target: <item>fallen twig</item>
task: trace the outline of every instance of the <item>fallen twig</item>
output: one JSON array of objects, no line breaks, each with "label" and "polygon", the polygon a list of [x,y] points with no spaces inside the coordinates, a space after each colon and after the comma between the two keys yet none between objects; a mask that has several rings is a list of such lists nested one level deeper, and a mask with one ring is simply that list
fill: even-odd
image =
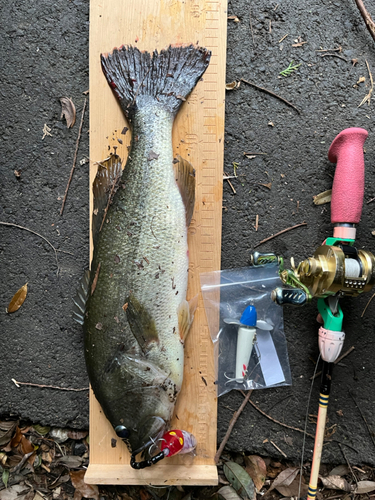
[{"label": "fallen twig", "polygon": [[374,293],[369,300],[364,309],[361,315],[361,317],[363,317],[368,307],[372,300],[375,296],[375,293]]},{"label": "fallen twig", "polygon": [[358,481],[356,475],[355,475],[353,470],[347,457],[343,449],[341,444],[339,442],[338,445],[339,446],[342,453],[346,461],[350,471],[354,479],[357,486],[358,488]]},{"label": "fallen twig", "polygon": [[253,391],[251,389],[245,396],[244,400],[237,411],[234,413],[232,418],[230,422],[226,433],[215,455],[214,460],[216,464],[217,464],[228,440],[235,424],[237,420],[242,412],[245,406],[250,399],[251,395]]},{"label": "fallen twig", "polygon": [[289,36],[289,34],[285,34],[278,42],[279,43],[281,43],[285,38]]},{"label": "fallen twig", "polygon": [[304,222],[288,228],[287,228],[265,239],[260,242],[253,247],[255,248],[268,241],[286,232],[302,226],[307,226],[307,223]]},{"label": "fallen twig", "polygon": [[297,107],[282,97],[278,95],[273,92],[266,89],[257,85],[242,78],[240,80],[247,84],[254,87],[279,99],[294,109],[300,114],[301,112]]},{"label": "fallen twig", "polygon": [[372,441],[375,447],[375,439],[373,434],[367,422],[366,418],[363,413],[357,402],[351,392],[349,390],[349,393],[360,413],[364,421],[370,435]]},{"label": "fallen twig", "polygon": [[371,35],[375,42],[375,24],[367,10],[364,5],[362,0],[355,0],[357,6],[360,12]]},{"label": "fallen twig", "polygon": [[342,56],[341,56],[337,54],[333,54],[327,53],[328,54],[323,54],[321,55],[322,59],[324,57],[330,56],[339,58],[345,61],[346,62],[348,62],[348,60]]},{"label": "fallen twig", "polygon": [[249,21],[252,38],[253,44],[253,51],[255,48],[255,43],[253,29],[252,24],[251,7],[251,2],[249,5]]},{"label": "fallen twig", "polygon": [[[354,350],[355,348],[356,347],[352,346],[344,353],[334,361],[334,364],[337,364]],[[320,371],[311,377],[310,376],[310,380],[312,380],[321,375],[322,371]]]},{"label": "fallen twig", "polygon": [[65,388],[57,386],[50,385],[36,384],[37,383],[22,382],[18,381],[13,378],[11,379],[17,387],[20,387],[21,385],[30,386],[41,388],[46,388],[59,390],[66,391],[70,391],[79,392],[89,390],[89,387],[85,388],[77,388],[79,389],[73,388]]},{"label": "fallen twig", "polygon": [[244,152],[243,155],[267,155],[267,153],[261,152]]},{"label": "fallen twig", "polygon": [[274,443],[271,439],[270,442],[286,459],[287,457],[287,455]]},{"label": "fallen twig", "polygon": [[62,206],[60,211],[60,215],[64,214],[63,213],[66,200],[68,191],[70,186],[75,168],[78,151],[79,144],[82,130],[85,111],[87,101],[86,97],[85,99],[82,111],[80,125],[77,138],[75,151],[74,155],[72,168],[70,174],[66,188],[63,200]]},{"label": "fallen twig", "polygon": [[340,45],[338,48],[330,49],[320,49],[315,51],[318,52],[332,52],[337,51],[341,53],[342,52],[342,48]]},{"label": "fallen twig", "polygon": [[[248,402],[259,412],[264,416],[275,423],[289,429],[305,434],[305,435],[310,437],[315,440],[315,436],[303,430],[283,423],[275,419],[269,415],[259,408],[256,404],[251,401]],[[242,391],[240,391],[244,397],[245,397],[245,393]]]},{"label": "fallen twig", "polygon": [[115,192],[115,190],[118,186],[118,182],[122,174],[122,170],[120,168],[119,170],[116,177],[113,182],[111,189],[111,191],[109,195],[107,204],[104,211],[103,217],[100,228],[99,227],[99,232],[101,231],[107,215],[109,207],[113,200],[113,196]]},{"label": "fallen twig", "polygon": [[29,232],[36,235],[44,240],[53,250],[55,254],[56,262],[58,270],[57,271],[57,275],[59,272],[59,265],[57,255],[57,250],[52,244],[52,243],[43,236],[36,232],[25,227],[17,225],[13,223],[9,223],[0,221],[0,225],[10,226],[18,228]]},{"label": "fallen twig", "polygon": [[230,180],[230,178],[233,178],[237,176],[230,176],[225,172],[224,171],[224,175],[223,179],[227,181],[231,188],[234,194],[236,194],[236,191],[232,184]]},{"label": "fallen twig", "polygon": [[368,93],[358,106],[358,107],[362,106],[365,102],[368,102],[368,105],[370,105],[370,101],[373,90],[373,79],[371,71],[368,63],[366,59],[366,63],[370,79],[371,85],[371,87]]},{"label": "fallen twig", "polygon": [[368,204],[374,201],[375,199],[375,197],[371,199],[366,203]]}]

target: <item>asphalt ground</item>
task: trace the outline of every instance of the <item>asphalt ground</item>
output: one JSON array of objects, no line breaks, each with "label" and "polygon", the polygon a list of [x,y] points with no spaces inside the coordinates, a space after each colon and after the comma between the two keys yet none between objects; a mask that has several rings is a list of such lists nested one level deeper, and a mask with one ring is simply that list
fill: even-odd
[{"label": "asphalt ground", "polygon": [[[16,387],[12,380],[80,389],[88,386],[83,354],[82,330],[71,318],[71,300],[88,261],[89,179],[88,164],[79,164],[88,154],[88,107],[85,114],[77,159],[78,164],[63,216],[59,213],[76,145],[78,126],[68,130],[61,117],[60,96],[70,96],[76,105],[79,122],[88,87],[88,45],[89,5],[84,1],[26,3],[16,0],[11,4],[2,1],[1,58],[1,182],[0,221],[30,229],[44,236],[57,250],[57,259],[49,244],[37,235],[15,226],[0,225],[1,296],[0,329],[0,414],[60,427],[88,428],[88,391],[63,391],[26,386]],[[228,20],[227,82],[244,79],[268,89],[292,103],[300,112],[273,96],[242,82],[239,88],[226,93],[225,172],[232,176],[235,161],[237,178],[230,180],[237,193],[224,181],[222,244],[222,269],[247,266],[252,248],[266,237],[300,223],[308,223],[260,245],[259,250],[276,252],[299,262],[310,255],[332,231],[329,205],[314,206],[313,196],[331,188],[335,167],[326,159],[330,143],[343,128],[364,127],[370,133],[365,145],[366,182],[363,213],[357,234],[357,247],[375,252],[374,230],[375,190],[375,133],[373,121],[373,104],[358,106],[371,88],[367,65],[375,72],[375,45],[353,1],[301,0],[229,2],[227,14],[239,18]],[[318,358],[316,311],[315,302],[302,308],[284,309],[284,320],[293,384],[289,387],[253,392],[252,400],[270,419],[248,404],[238,421],[227,444],[228,449],[281,457],[271,440],[293,461],[300,458],[303,434],[276,422],[303,429],[314,361]],[[361,318],[371,293],[361,297],[342,299],[346,337],[344,351],[354,346],[354,350],[335,368],[328,414],[331,439],[323,449],[323,462],[342,463],[341,443],[351,463],[375,465],[375,449],[369,433],[375,431],[374,300]],[[222,440],[232,416],[244,397],[234,390],[219,399],[218,442]],[[7,315],[5,309],[14,293],[28,281],[28,296],[19,313]],[[314,383],[309,414],[317,414],[319,379]],[[278,74],[292,63],[300,66],[287,78]],[[311,458],[313,440],[307,437],[305,458]],[[243,152],[267,152],[248,159]],[[375,7],[367,1],[369,12],[375,19]],[[307,431],[313,434],[315,425],[309,421]],[[339,51],[322,52],[318,50],[342,47]]]}]

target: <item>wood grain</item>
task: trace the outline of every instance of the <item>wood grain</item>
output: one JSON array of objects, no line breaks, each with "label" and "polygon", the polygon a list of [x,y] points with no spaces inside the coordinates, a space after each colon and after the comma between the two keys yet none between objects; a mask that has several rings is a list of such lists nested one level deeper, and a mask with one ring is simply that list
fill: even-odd
[{"label": "wood grain", "polygon": [[[171,44],[192,43],[209,48],[212,52],[211,62],[204,76],[181,109],[175,121],[173,131],[173,152],[189,160],[195,168],[197,185],[195,210],[189,230],[189,251],[190,255],[188,299],[200,293],[199,273],[220,269],[224,119],[226,32],[226,1],[212,0],[125,0],[90,0],[90,185],[96,173],[98,163],[115,150],[125,161],[130,141],[130,132],[121,133],[127,124],[119,106],[101,71],[100,54],[122,45],[134,45],[143,50],[151,51],[164,48]],[[162,464],[140,471],[135,471],[129,467],[129,454],[124,444],[117,438],[116,448],[111,446],[111,439],[117,437],[92,393],[90,397],[90,464],[85,478],[86,482],[93,484],[217,484],[217,474],[214,458],[216,447],[217,407],[213,351],[201,295],[199,295],[198,307],[191,331],[186,342],[185,355],[184,383],[177,403],[173,426],[194,433],[198,442],[196,456],[179,456],[164,460]],[[90,200],[92,210],[92,193]]]}]

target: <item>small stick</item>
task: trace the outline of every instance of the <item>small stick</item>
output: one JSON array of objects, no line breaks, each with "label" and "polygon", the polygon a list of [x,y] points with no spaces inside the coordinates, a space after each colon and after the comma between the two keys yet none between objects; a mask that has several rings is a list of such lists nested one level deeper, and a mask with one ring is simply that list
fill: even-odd
[{"label": "small stick", "polygon": [[346,461],[350,471],[356,483],[356,484],[358,488],[358,481],[356,475],[355,475],[353,470],[342,447],[342,446],[339,442],[338,445],[339,446],[342,453]]},{"label": "small stick", "polygon": [[[276,423],[286,428],[296,431],[300,432],[312,438],[313,439],[315,439],[315,435],[308,433],[303,430],[283,423],[275,419],[267,414],[262,410],[254,403],[251,401],[248,402],[258,411],[267,418],[275,423]],[[240,391],[244,397],[245,397],[244,391]]]},{"label": "small stick", "polygon": [[237,176],[229,176],[225,171],[224,173],[225,175],[224,180],[228,180],[227,181],[231,188],[234,194],[236,194],[236,191],[232,184],[230,180],[230,178],[233,178]]},{"label": "small stick", "polygon": [[288,228],[287,228],[265,239],[260,242],[256,245],[253,247],[255,248],[268,241],[286,232],[302,226],[307,226],[307,223],[304,222]]},{"label": "small stick", "polygon": [[[334,361],[334,364],[338,364],[341,360],[351,353],[355,348],[356,347],[352,346],[344,353]],[[322,372],[320,371],[311,377],[310,376],[310,380],[312,380],[319,376]]]},{"label": "small stick", "polygon": [[271,439],[270,442],[286,459],[287,457],[287,455],[274,443]]},{"label": "small stick", "polygon": [[316,50],[316,52],[332,52],[336,51],[341,52],[342,50],[342,48],[340,47],[332,49],[324,49]]},{"label": "small stick", "polygon": [[368,307],[372,300],[375,296],[375,293],[374,293],[369,300],[364,309],[361,315],[361,319],[363,317]]},{"label": "small stick", "polygon": [[243,155],[267,155],[267,153],[261,152],[244,152]]},{"label": "small stick", "polygon": [[214,460],[216,464],[217,464],[228,440],[235,424],[237,420],[242,412],[245,406],[250,399],[251,395],[253,391],[249,390],[244,400],[237,411],[234,413],[232,418],[230,422],[226,433],[215,455]]},{"label": "small stick", "polygon": [[255,230],[258,231],[259,223],[259,216],[257,213],[255,223]]},{"label": "small stick", "polygon": [[341,56],[337,54],[332,54],[326,53],[328,54],[323,54],[321,55],[322,59],[324,57],[330,56],[332,57],[336,57],[341,59],[345,61],[346,62],[348,62],[348,60],[342,56]]},{"label": "small stick", "polygon": [[358,107],[362,106],[365,102],[369,102],[367,103],[370,104],[370,101],[373,90],[373,79],[371,71],[368,63],[366,59],[366,63],[370,79],[371,85],[371,87],[368,93],[358,106]]},{"label": "small stick", "polygon": [[251,33],[252,37],[253,45],[253,50],[255,47],[255,43],[253,29],[252,24],[251,7],[251,1],[249,4],[249,20]]},{"label": "small stick", "polygon": [[374,445],[375,447],[375,440],[372,432],[362,411],[355,399],[351,392],[349,390],[349,393],[359,411],[365,423],[371,438]]},{"label": "small stick", "polygon": [[369,31],[371,35],[375,42],[375,24],[367,10],[364,5],[362,0],[355,0],[356,4]]},{"label": "small stick", "polygon": [[55,254],[56,262],[58,270],[57,273],[59,272],[59,265],[57,255],[57,249],[43,236],[36,232],[25,227],[21,226],[11,223],[4,222],[0,221],[0,225],[3,225],[15,227],[29,232],[36,235],[44,240],[53,250]]},{"label": "small stick", "polygon": [[19,382],[13,378],[11,379],[18,388],[20,385],[31,386],[41,388],[46,388],[59,390],[68,391],[72,391],[77,392],[89,390],[89,388],[78,388],[80,389],[72,388],[66,388],[50,385],[44,385],[33,383],[23,382]]},{"label": "small stick", "polygon": [[103,217],[100,228],[99,227],[99,232],[101,231],[106,218],[107,213],[110,205],[112,202],[114,192],[118,182],[122,174],[122,173],[121,169],[120,169],[113,183],[110,194],[109,193],[108,201],[106,207],[104,211]]},{"label": "small stick", "polygon": [[371,199],[366,203],[368,204],[374,201],[375,199],[375,197]]},{"label": "small stick", "polygon": [[282,97],[278,95],[273,92],[266,89],[257,85],[242,78],[241,77],[241,81],[256,88],[273,96],[279,99],[294,109],[300,114],[301,112],[297,107]]},{"label": "small stick", "polygon": [[70,186],[75,168],[78,151],[79,144],[81,135],[84,117],[87,100],[85,97],[85,99],[81,116],[81,120],[77,139],[72,168],[70,174],[66,188],[63,200],[62,206],[60,211],[60,215],[64,214],[63,213],[66,200],[68,191]]},{"label": "small stick", "polygon": [[285,35],[280,39],[278,43],[280,43],[288,36],[290,35],[288,34]]}]

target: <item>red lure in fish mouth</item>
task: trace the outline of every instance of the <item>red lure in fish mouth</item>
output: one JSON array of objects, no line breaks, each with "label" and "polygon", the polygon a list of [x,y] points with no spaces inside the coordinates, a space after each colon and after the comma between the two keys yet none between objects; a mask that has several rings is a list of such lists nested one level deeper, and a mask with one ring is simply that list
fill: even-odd
[{"label": "red lure in fish mouth", "polygon": [[159,441],[161,442],[161,451],[147,460],[144,460],[140,462],[136,462],[136,455],[143,450],[136,450],[131,456],[130,464],[133,469],[142,469],[153,465],[166,457],[170,457],[179,454],[183,454],[191,452],[195,449],[197,443],[195,437],[187,431],[175,429],[165,433],[154,445]]}]

